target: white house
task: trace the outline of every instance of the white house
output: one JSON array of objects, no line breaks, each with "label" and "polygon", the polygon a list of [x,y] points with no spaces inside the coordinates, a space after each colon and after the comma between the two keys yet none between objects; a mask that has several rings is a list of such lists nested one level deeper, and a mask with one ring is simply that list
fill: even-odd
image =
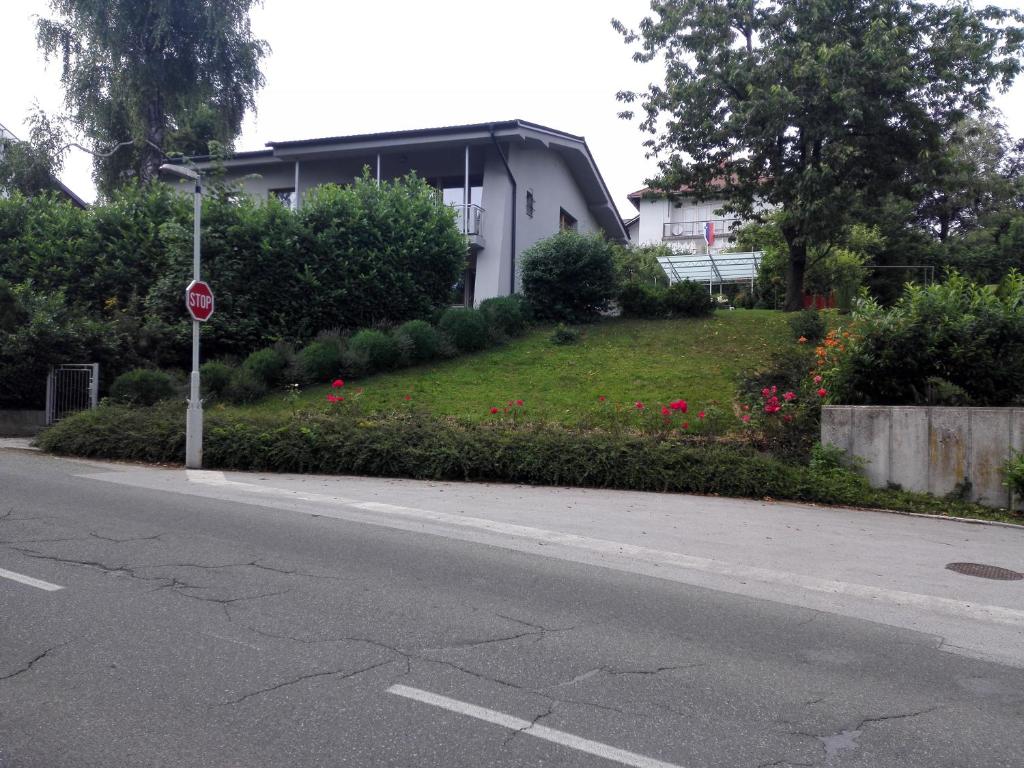
[{"label": "white house", "polygon": [[[261,198],[275,196],[297,209],[308,190],[324,183],[346,184],[361,176],[367,166],[378,180],[401,177],[412,171],[436,187],[446,203],[458,209],[460,226],[467,237],[469,256],[463,287],[463,300],[469,305],[517,291],[521,284],[519,265],[522,252],[537,241],[568,227],[583,232],[603,232],[607,238],[624,243],[628,235],[584,138],[522,120],[510,121],[299,140],[268,142],[265,150],[237,153],[223,163],[229,181],[237,181],[248,193]],[[199,170],[209,169],[214,163],[208,159],[196,163]]]}]

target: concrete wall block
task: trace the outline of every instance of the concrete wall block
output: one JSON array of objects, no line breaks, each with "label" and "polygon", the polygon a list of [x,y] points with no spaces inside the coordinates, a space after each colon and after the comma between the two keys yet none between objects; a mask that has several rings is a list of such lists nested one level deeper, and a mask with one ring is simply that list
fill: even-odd
[{"label": "concrete wall block", "polygon": [[42,431],[46,425],[46,412],[42,410],[0,410],[0,437],[31,437]]},{"label": "concrete wall block", "polygon": [[[1010,452],[1012,457],[1018,453],[1024,453],[1024,408],[1012,409],[1010,416]],[[1012,508],[1019,510],[1024,509],[1024,497],[1015,496],[1012,502]]]},{"label": "concrete wall block", "polygon": [[852,435],[852,406],[826,406],[822,409],[821,422],[821,441],[823,445],[834,446],[848,453],[850,452]]},{"label": "concrete wall block", "polygon": [[1002,464],[1009,458],[1011,434],[1008,409],[990,408],[972,408],[968,410],[970,420],[969,467],[969,478],[972,485],[970,500],[994,506],[1007,507],[1009,503],[1009,492],[1003,481]]},{"label": "concrete wall block", "polygon": [[852,408],[852,438],[851,453],[864,462],[864,472],[872,486],[882,488],[887,487],[890,479],[890,451],[891,407],[861,406]]},{"label": "concrete wall block", "polygon": [[969,478],[968,438],[969,422],[968,409],[959,408],[931,407],[931,432],[929,436],[929,460],[931,468],[928,492],[938,496],[943,496],[955,491],[959,485]]},{"label": "concrete wall block", "polygon": [[929,417],[927,409],[919,407],[892,407],[891,463],[889,481],[907,491],[927,492],[929,477]]}]

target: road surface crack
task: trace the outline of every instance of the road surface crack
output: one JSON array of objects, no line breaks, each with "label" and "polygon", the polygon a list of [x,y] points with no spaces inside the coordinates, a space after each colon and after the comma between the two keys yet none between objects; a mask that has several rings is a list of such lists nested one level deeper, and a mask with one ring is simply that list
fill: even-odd
[{"label": "road surface crack", "polygon": [[221,703],[216,706],[228,706],[238,704],[251,698],[265,694],[309,680],[325,677],[339,676],[339,682],[365,673],[377,668],[396,663],[393,659],[375,663],[353,671],[339,670],[331,670],[307,674],[261,689],[247,693],[236,699]]},{"label": "road surface crack", "polygon": [[8,674],[0,676],[0,681],[8,680],[18,676],[31,670],[35,664],[45,658],[54,651],[64,647],[70,643],[70,641],[48,648],[29,660],[23,667]]}]

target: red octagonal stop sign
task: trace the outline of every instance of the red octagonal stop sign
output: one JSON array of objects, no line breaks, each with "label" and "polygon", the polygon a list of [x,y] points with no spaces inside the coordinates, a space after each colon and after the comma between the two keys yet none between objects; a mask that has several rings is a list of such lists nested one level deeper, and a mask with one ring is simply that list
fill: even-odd
[{"label": "red octagonal stop sign", "polygon": [[188,286],[185,293],[187,310],[193,319],[197,321],[207,321],[213,313],[214,307],[214,299],[212,291],[207,283],[193,280]]}]

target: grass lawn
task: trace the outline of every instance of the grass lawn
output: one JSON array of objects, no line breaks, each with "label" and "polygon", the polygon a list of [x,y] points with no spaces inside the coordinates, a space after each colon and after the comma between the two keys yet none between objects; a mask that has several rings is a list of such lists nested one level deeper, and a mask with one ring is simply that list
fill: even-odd
[{"label": "grass lawn", "polygon": [[[358,400],[364,411],[383,411],[410,407],[438,415],[452,415],[478,420],[490,419],[489,408],[522,398],[526,418],[575,424],[595,409],[600,394],[610,403],[632,404],[641,400],[650,408],[683,397],[695,408],[719,405],[718,411],[726,413],[735,394],[735,383],[738,372],[766,361],[771,352],[793,342],[783,313],[769,310],[720,311],[708,319],[650,321],[612,320],[585,327],[581,342],[563,347],[550,343],[551,328],[541,328],[503,346],[482,353],[347,382],[341,393],[350,398],[362,387]],[[287,411],[293,406],[283,397],[270,397],[261,402],[237,410],[268,415]],[[330,389],[327,385],[309,388],[301,394],[300,407],[329,407],[325,398]]]}]

